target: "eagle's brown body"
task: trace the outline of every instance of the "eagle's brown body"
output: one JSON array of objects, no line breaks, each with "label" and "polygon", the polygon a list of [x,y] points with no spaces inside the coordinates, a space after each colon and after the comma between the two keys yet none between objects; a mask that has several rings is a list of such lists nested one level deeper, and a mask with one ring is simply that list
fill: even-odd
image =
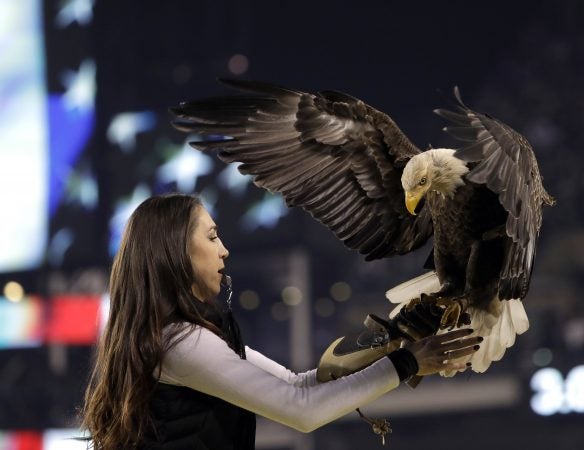
[{"label": "eagle's brown body", "polygon": [[449,284],[451,288],[448,294],[454,296],[466,295],[470,303],[479,308],[488,310],[491,299],[499,291],[500,271],[509,237],[500,233],[487,240],[483,237],[488,231],[499,230],[505,224],[506,214],[494,194],[485,188],[471,184],[467,184],[458,188],[453,199],[449,199],[436,192],[429,193],[427,199],[434,226],[434,266],[442,285]]}]

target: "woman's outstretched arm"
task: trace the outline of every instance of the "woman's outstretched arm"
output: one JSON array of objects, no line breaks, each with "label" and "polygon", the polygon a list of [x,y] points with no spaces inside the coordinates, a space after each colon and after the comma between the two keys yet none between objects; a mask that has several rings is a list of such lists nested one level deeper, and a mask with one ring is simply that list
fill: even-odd
[{"label": "woman's outstretched arm", "polygon": [[[359,372],[325,383],[317,383],[309,371],[302,375],[302,380],[276,363],[270,367],[265,360],[257,365],[253,363],[268,358],[250,354],[251,361],[240,359],[223,340],[209,330],[198,327],[168,353],[163,361],[161,382],[185,386],[216,397],[303,432],[309,432],[338,418],[392,390],[399,385],[399,377],[389,358],[383,358]],[[425,346],[423,351],[430,352],[434,351]]]}]

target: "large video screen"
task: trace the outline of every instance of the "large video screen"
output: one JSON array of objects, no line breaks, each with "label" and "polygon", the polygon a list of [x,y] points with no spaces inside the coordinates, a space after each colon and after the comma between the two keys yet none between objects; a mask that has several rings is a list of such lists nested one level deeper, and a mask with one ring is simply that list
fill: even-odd
[{"label": "large video screen", "polygon": [[38,0],[3,0],[0,4],[0,123],[0,246],[0,272],[25,270],[37,267],[43,258],[48,232],[48,184],[49,148],[43,37],[42,26],[42,2]]}]

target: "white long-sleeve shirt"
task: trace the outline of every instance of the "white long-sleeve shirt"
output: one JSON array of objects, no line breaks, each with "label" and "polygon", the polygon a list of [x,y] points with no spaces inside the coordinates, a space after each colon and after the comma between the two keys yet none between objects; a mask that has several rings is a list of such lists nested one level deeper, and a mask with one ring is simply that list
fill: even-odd
[{"label": "white long-sleeve shirt", "polygon": [[226,401],[265,417],[303,432],[309,432],[334,420],[375,399],[399,385],[399,377],[389,358],[383,358],[359,372],[324,383],[319,383],[316,378],[316,369],[296,374],[251,348],[246,347],[247,360],[243,360],[218,336],[206,328],[198,327],[167,353],[162,363],[160,382],[168,384],[185,386]]}]

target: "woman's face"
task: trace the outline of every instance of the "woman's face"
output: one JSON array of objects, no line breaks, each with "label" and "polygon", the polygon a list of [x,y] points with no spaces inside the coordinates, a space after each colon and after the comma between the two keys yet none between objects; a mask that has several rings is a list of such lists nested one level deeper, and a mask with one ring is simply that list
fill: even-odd
[{"label": "woman's face", "polygon": [[218,231],[216,225],[208,213],[202,206],[193,211],[196,216],[196,227],[191,233],[188,244],[188,252],[194,272],[197,278],[197,282],[193,287],[193,294],[202,301],[205,301],[215,297],[220,291],[220,285],[223,274],[222,273],[225,266],[224,261],[227,257],[229,253],[218,236]]}]

